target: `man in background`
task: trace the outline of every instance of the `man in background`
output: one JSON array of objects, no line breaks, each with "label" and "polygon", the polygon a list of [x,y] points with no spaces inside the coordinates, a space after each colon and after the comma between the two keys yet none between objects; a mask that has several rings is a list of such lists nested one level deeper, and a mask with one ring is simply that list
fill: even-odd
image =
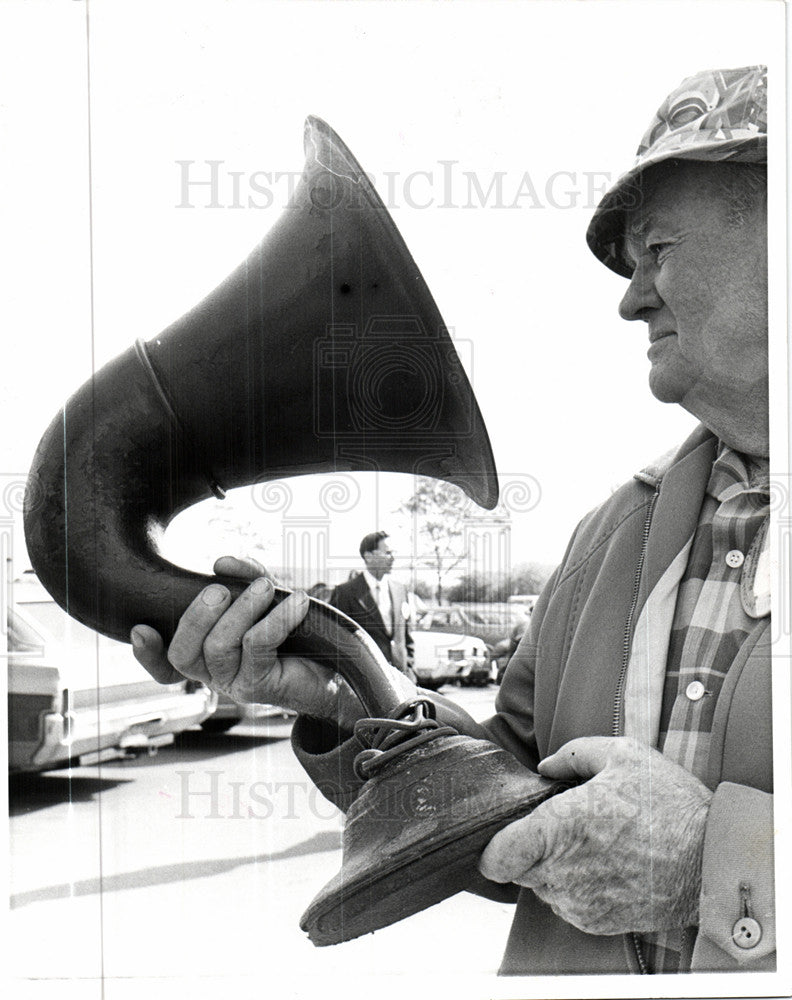
[{"label": "man in background", "polygon": [[416,679],[412,670],[413,644],[408,626],[409,608],[405,586],[389,578],[395,555],[388,543],[388,534],[382,530],[367,534],[361,541],[359,551],[364,563],[362,572],[333,590],[328,602],[358,623],[371,637],[389,662],[411,678]]}]

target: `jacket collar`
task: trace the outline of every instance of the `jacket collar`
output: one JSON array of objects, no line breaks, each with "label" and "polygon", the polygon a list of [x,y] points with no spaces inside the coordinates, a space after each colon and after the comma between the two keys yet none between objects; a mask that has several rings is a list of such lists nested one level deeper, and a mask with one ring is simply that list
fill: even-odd
[{"label": "jacket collar", "polygon": [[658,489],[663,479],[672,467],[682,461],[704,443],[718,441],[711,431],[700,423],[681,446],[674,447],[650,463],[643,469],[635,474],[634,478],[648,485],[654,489]]}]

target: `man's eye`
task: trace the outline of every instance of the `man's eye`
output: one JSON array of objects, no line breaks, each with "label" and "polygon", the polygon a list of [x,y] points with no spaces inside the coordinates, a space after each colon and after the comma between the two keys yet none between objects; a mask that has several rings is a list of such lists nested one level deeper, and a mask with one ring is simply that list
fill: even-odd
[{"label": "man's eye", "polygon": [[663,255],[664,251],[672,245],[668,242],[655,242],[647,245],[647,251],[657,262]]}]

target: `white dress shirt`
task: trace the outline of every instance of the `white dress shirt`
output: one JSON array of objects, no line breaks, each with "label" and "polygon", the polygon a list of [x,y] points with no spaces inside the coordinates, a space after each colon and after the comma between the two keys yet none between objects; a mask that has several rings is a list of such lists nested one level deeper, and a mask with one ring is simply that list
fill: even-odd
[{"label": "white dress shirt", "polygon": [[393,635],[393,627],[394,623],[392,602],[389,584],[386,576],[379,582],[366,568],[362,572],[365,580],[379,609],[385,628],[389,635]]}]

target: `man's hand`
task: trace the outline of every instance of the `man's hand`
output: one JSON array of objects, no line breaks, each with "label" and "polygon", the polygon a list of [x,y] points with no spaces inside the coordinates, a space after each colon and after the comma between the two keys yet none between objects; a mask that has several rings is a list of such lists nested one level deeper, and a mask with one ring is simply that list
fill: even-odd
[{"label": "man's hand", "polygon": [[294,593],[267,614],[273,595],[273,584],[260,564],[226,557],[215,562],[214,573],[252,581],[249,587],[232,603],[228,589],[219,584],[212,584],[204,589],[183,614],[167,653],[159,633],[145,625],[136,625],[131,634],[134,656],[159,682],[166,683],[188,678],[200,681],[241,703],[271,703],[306,714],[337,720],[344,728],[351,729],[357,719],[365,714],[360,702],[345,681],[336,674],[311,660],[299,657],[277,658],[277,648],[306,615],[310,601],[305,594]]},{"label": "man's hand", "polygon": [[650,748],[627,738],[588,737],[572,740],[538,766],[543,776],[563,780],[590,779],[544,802],[533,813],[501,830],[489,843],[478,864],[483,875],[492,881],[516,883],[530,888],[563,919],[586,933],[603,934],[652,931],[697,924],[704,831],[712,793],[695,777]]}]

